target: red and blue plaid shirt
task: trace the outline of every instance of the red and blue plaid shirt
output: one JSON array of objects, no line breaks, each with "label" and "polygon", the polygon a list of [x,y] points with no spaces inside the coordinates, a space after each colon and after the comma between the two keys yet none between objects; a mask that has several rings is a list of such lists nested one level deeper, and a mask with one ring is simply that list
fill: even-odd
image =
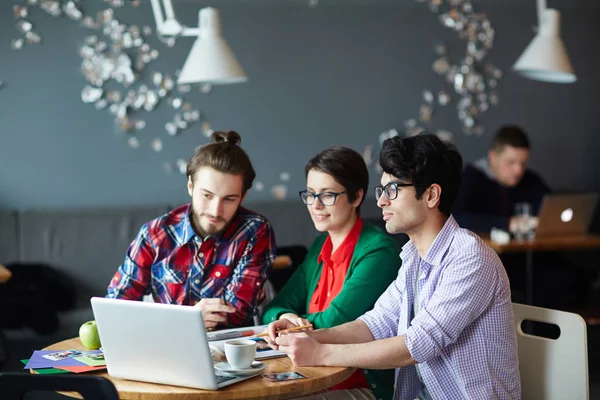
[{"label": "red and blue plaid shirt", "polygon": [[189,203],[143,225],[136,238],[129,247],[125,260],[109,284],[107,297],[134,300],[140,300],[145,294],[152,294],[155,302],[186,305],[194,305],[203,298],[221,298],[237,309],[236,313],[229,314],[227,326],[240,326],[250,324],[257,307],[264,298],[263,285],[267,278],[275,257],[275,239],[271,225],[266,218],[241,207],[225,230],[220,235],[207,237],[203,239],[196,234],[189,218],[190,205]]}]

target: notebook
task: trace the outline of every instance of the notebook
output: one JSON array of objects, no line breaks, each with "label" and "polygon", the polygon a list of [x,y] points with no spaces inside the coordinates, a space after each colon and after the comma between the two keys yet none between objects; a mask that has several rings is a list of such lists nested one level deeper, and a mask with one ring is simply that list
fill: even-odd
[{"label": "notebook", "polygon": [[265,341],[259,338],[252,338],[251,336],[256,334],[263,333],[267,327],[267,325],[259,325],[259,326],[236,328],[211,332],[207,334],[209,342],[209,346],[214,349],[220,354],[224,354],[224,343],[228,340],[235,338],[247,338],[251,340],[257,341],[258,345],[255,360],[262,360],[287,356],[287,354],[278,350],[274,350],[267,346]]},{"label": "notebook", "polygon": [[260,375],[238,376],[219,374],[214,369],[201,311],[198,307],[92,297],[91,303],[107,365],[108,374],[113,377],[131,380],[210,390],[214,390]]}]

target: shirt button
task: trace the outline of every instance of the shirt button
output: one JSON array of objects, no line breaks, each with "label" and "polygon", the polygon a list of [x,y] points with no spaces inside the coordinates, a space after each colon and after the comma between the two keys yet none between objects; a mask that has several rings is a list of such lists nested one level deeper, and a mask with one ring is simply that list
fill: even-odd
[{"label": "shirt button", "polygon": [[200,285],[200,279],[195,279],[194,283],[198,285],[199,283]]},{"label": "shirt button", "polygon": [[221,276],[221,272],[219,271],[218,270],[215,274],[215,276],[220,277]]},{"label": "shirt button", "polygon": [[198,255],[199,258],[203,258],[204,256],[203,252],[199,252]]},{"label": "shirt button", "polygon": [[371,386],[374,390],[376,388],[376,384],[372,384]]},{"label": "shirt button", "polygon": [[262,283],[258,282],[257,281],[256,286],[260,286],[261,284]]},{"label": "shirt button", "polygon": [[363,372],[365,375],[368,374],[368,370],[363,370]]}]

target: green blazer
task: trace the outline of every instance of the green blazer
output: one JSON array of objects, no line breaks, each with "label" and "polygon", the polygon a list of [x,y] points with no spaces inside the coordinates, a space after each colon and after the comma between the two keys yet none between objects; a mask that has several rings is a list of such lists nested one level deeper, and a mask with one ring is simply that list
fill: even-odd
[{"label": "green blazer", "polygon": [[[317,237],[311,246],[305,259],[283,288],[268,305],[263,314],[263,323],[267,324],[278,319],[284,313],[294,313],[310,321],[315,329],[330,328],[356,319],[366,312],[372,309],[377,299],[397,277],[401,264],[398,247],[395,241],[385,232],[363,220],[363,226],[352,256],[342,290],[324,311],[311,314],[307,312],[310,300],[319,280],[323,264],[317,262],[323,244],[328,235],[324,234]],[[377,399],[389,399],[393,398],[394,370],[365,370],[365,374]]]}]

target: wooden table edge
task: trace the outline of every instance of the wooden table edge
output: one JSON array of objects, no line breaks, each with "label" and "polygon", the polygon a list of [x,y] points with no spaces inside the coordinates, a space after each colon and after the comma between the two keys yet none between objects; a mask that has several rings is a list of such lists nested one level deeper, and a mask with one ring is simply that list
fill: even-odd
[{"label": "wooden table edge", "polygon": [[478,233],[482,240],[495,251],[499,254],[508,253],[517,253],[529,251],[552,251],[583,250],[600,248],[600,235],[596,234],[581,234],[565,235],[549,236],[537,238],[530,241],[520,241],[512,240],[506,244],[499,244],[491,241],[489,234]]},{"label": "wooden table edge", "polygon": [[[262,386],[258,388],[251,388],[245,391],[243,396],[238,395],[234,392],[228,391],[228,387],[213,391],[189,388],[186,393],[150,393],[119,389],[117,383],[126,380],[111,377],[106,370],[88,372],[84,375],[104,377],[112,382],[117,388],[120,400],[126,400],[179,400],[208,399],[212,400],[223,399],[252,399],[256,398],[283,399],[292,398],[322,391],[342,382],[348,378],[355,372],[356,368],[346,367],[297,367],[292,365],[291,369],[308,377],[308,382],[304,379],[271,383],[267,386]],[[310,368],[325,368],[338,371],[334,372],[321,382],[310,379]],[[70,338],[46,347],[42,350],[68,350],[56,346],[72,340],[79,342],[78,338]],[[80,399],[84,398],[77,392],[56,392],[66,396]],[[230,387],[243,384],[254,379],[264,379],[260,375],[235,384]],[[66,347],[78,349],[84,349],[83,345]],[[312,385],[302,389],[303,384],[312,381]],[[267,363],[279,360],[275,358],[262,361]],[[160,385],[177,389],[182,387]],[[30,373],[36,374],[35,370],[29,369]],[[146,382],[134,381],[129,381],[143,384]]]}]

